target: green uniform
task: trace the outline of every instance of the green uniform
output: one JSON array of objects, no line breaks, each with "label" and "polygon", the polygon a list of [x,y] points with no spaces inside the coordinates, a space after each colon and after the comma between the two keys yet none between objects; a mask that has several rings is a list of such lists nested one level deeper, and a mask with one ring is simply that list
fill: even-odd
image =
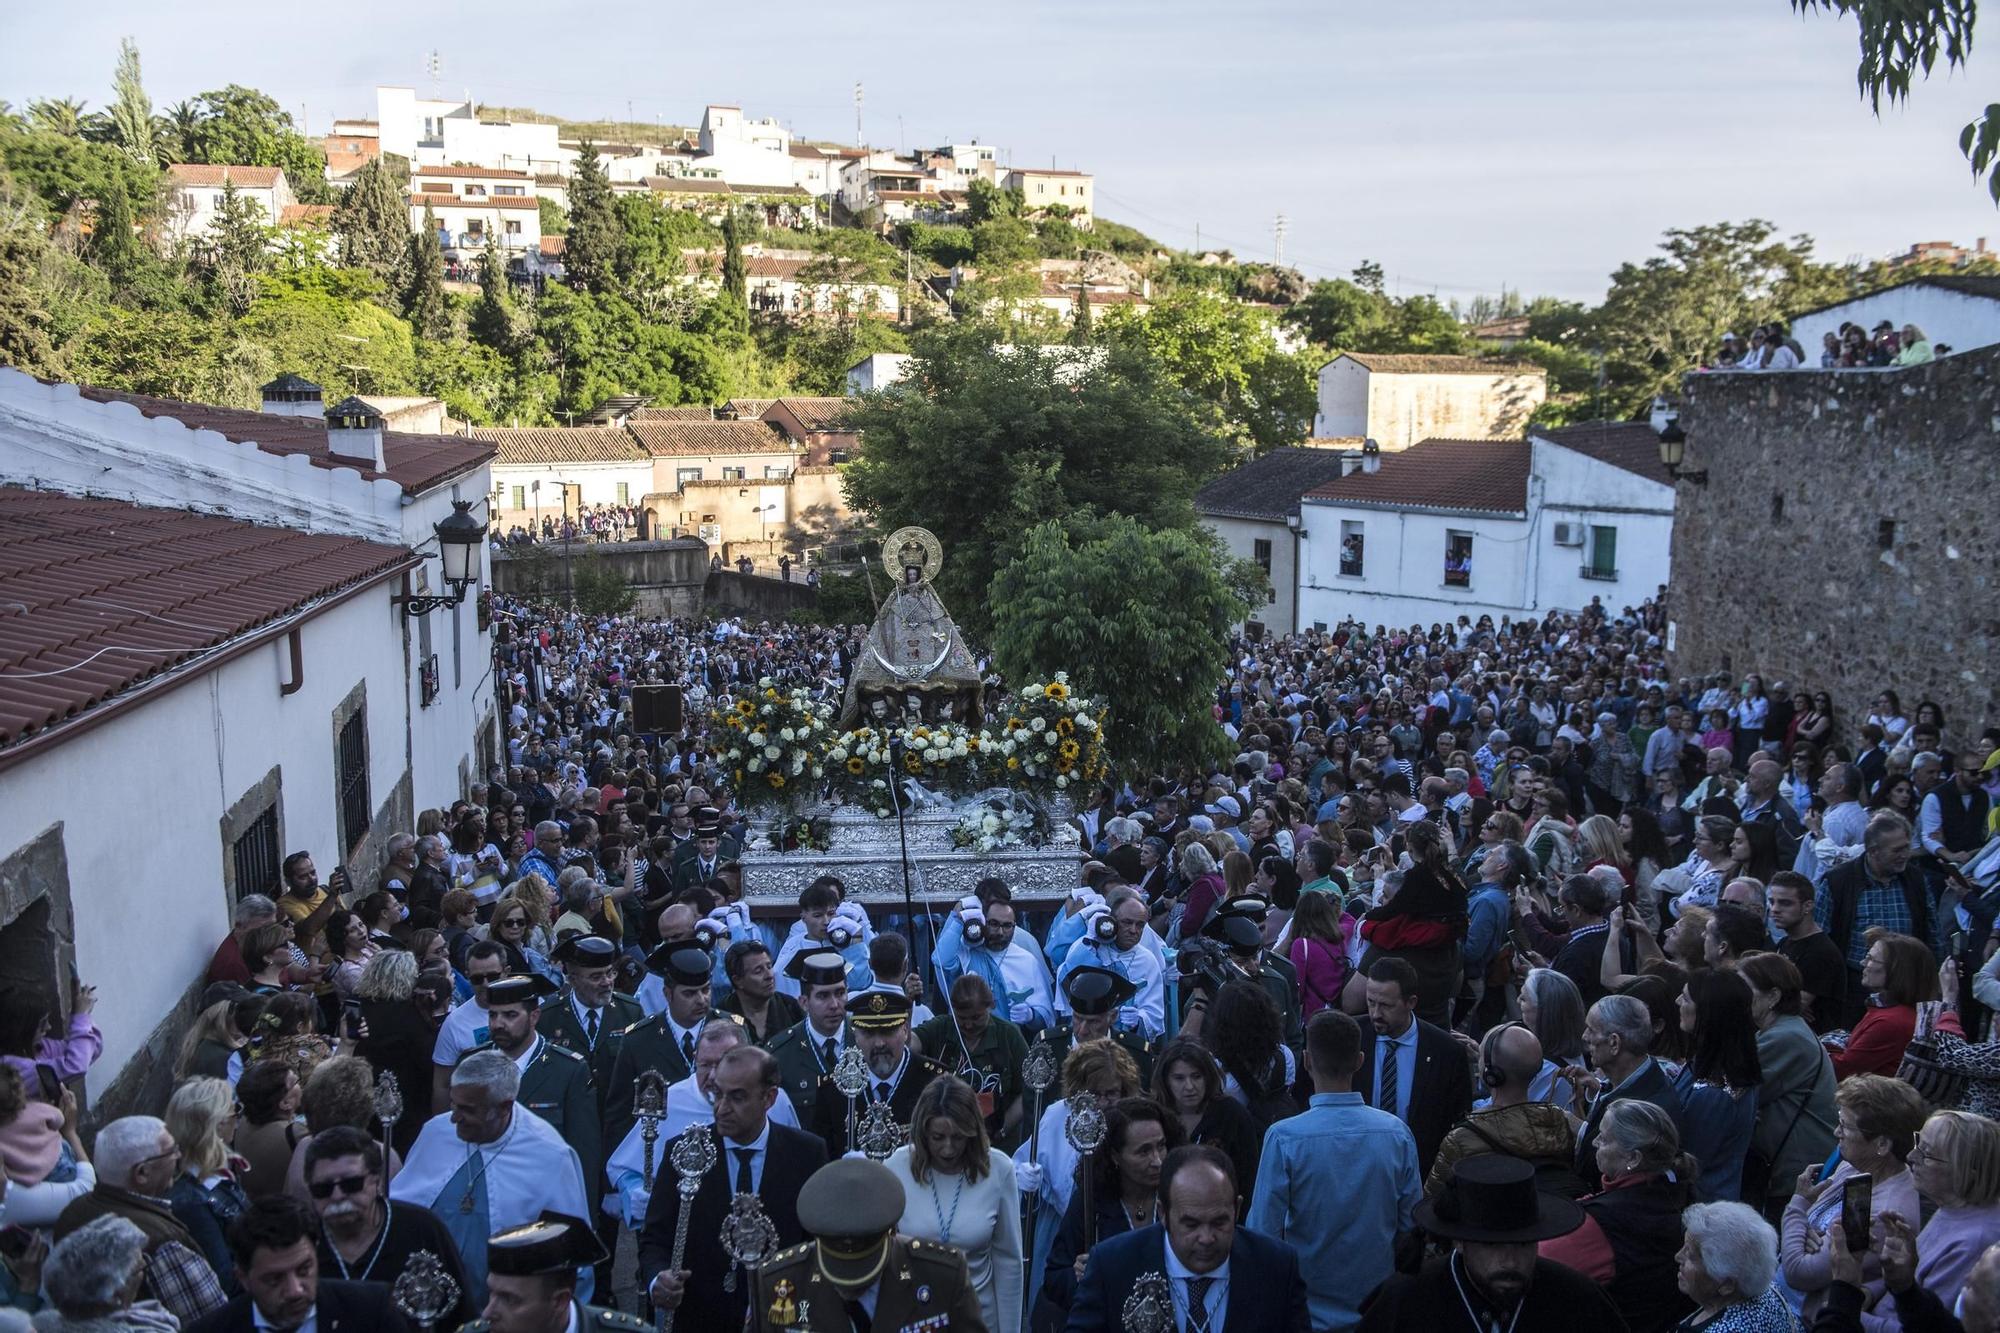
[{"label": "green uniform", "polygon": [[968,1056],[961,1042],[959,1030],[953,1016],[947,1013],[929,1020],[915,1030],[925,1053],[954,1071],[980,1095],[988,1132],[995,1145],[1010,1150],[1015,1145],[1001,1138],[1006,1111],[1022,1093],[1021,1064],[1028,1052],[1028,1043],[1017,1025],[996,1015],[989,1018],[987,1028]]},{"label": "green uniform", "polygon": [[646,1015],[636,1000],[626,994],[613,992],[601,1012],[597,1040],[594,1046],[588,1041],[585,1027],[579,1018],[569,989],[542,1003],[538,1031],[551,1041],[586,1057],[600,1094],[607,1088],[609,1079],[609,1057],[616,1049],[616,1034],[645,1019]]},{"label": "green uniform", "polygon": [[604,1141],[614,1145],[621,1144],[634,1123],[634,1084],[638,1074],[647,1069],[658,1069],[668,1086],[690,1077],[693,1071],[671,1030],[668,1016],[664,1011],[630,1026],[616,1036],[612,1049],[601,1056],[608,1068],[603,1104]]},{"label": "green uniform", "polygon": [[[569,1049],[537,1035],[532,1054],[522,1072],[516,1102],[550,1124],[578,1154],[593,1211],[603,1188],[604,1152],[597,1090],[584,1057]],[[477,1050],[495,1049],[489,1044]]]},{"label": "green uniform", "polygon": [[803,1019],[804,1013],[798,1001],[781,992],[771,995],[765,1014],[765,1027],[761,1034],[752,1027],[744,1013],[740,994],[733,990],[715,1006],[721,1011],[733,1014],[743,1020],[745,1028],[751,1033],[754,1044],[769,1050],[780,1035]]},{"label": "green uniform", "polygon": [[[820,1049],[824,1039],[817,1034],[807,1018],[773,1036],[767,1048],[778,1063],[781,1086],[789,1097],[803,1130],[824,1136],[824,1128],[815,1122],[815,1098],[819,1084],[832,1070],[832,1064],[823,1060]],[[853,1033],[844,1022],[838,1038],[841,1051],[853,1043]]]},{"label": "green uniform", "polygon": [[[601,1307],[576,1304],[574,1307],[577,1333],[650,1333],[652,1326],[636,1316]],[[461,1324],[456,1333],[488,1333],[489,1323],[482,1318]]]},{"label": "green uniform", "polygon": [[[968,1274],[964,1257],[955,1247],[891,1235],[889,1253],[880,1275],[872,1327],[892,1333],[902,1330],[938,1331],[984,1327],[982,1309]],[[817,1261],[815,1241],[780,1252],[759,1270],[750,1308],[754,1333],[849,1333],[853,1326],[843,1304],[843,1291],[826,1278]]]},{"label": "green uniform", "polygon": [[[896,1121],[907,1132],[913,1118],[917,1097],[929,1082],[952,1072],[949,1068],[921,1053],[912,1042],[903,1066],[896,1078],[887,1100]],[[822,1079],[815,1093],[814,1116],[821,1135],[828,1145],[829,1158],[838,1158],[855,1145],[848,1141],[847,1111],[848,1101],[829,1075]],[[879,1081],[870,1073],[870,1089],[855,1100],[857,1108],[877,1099],[876,1085]]]},{"label": "green uniform", "polygon": [[[1113,1032],[1111,1039],[1130,1054],[1138,1068],[1139,1085],[1142,1089],[1150,1087],[1154,1056],[1158,1043],[1144,1038],[1129,1029],[1118,1029]],[[1070,1025],[1065,1021],[1049,1032],[1049,1043],[1056,1055],[1058,1071],[1073,1045]],[[1059,1081],[1045,1096],[1052,1100],[1060,1097]]]}]

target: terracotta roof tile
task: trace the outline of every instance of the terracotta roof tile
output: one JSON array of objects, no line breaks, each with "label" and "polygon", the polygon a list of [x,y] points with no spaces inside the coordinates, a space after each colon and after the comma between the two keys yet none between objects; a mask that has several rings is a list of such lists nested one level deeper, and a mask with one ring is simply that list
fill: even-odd
[{"label": "terracotta roof tile", "polygon": [[333,205],[307,204],[292,204],[284,207],[281,211],[279,221],[280,226],[288,227],[323,224],[329,221],[334,211]]},{"label": "terracotta roof tile", "polygon": [[472,166],[413,167],[410,173],[412,180],[457,178],[462,179],[498,179],[524,181],[532,179],[527,173],[508,169],[494,169]]},{"label": "terracotta roof tile", "polygon": [[414,193],[409,196],[410,205],[414,207],[451,207],[473,209],[496,208],[500,209],[537,210],[539,206],[539,199],[519,196],[499,196],[467,197],[458,195],[429,193]]},{"label": "terracotta roof tile", "polygon": [[181,511],[0,486],[0,750],[113,699],[128,689],[323,597],[392,572],[411,558],[403,548],[332,534],[309,534]]},{"label": "terracotta roof tile", "polygon": [[625,430],[615,427],[596,427],[498,428],[474,428],[470,433],[474,439],[494,445],[496,450],[495,464],[527,464],[581,462],[644,462],[650,457]]},{"label": "terracotta roof tile", "polygon": [[775,400],[761,415],[768,421],[773,410],[782,407],[808,432],[844,432],[849,430],[847,419],[853,410],[853,404],[844,397],[824,396],[820,397],[788,397]]},{"label": "terracotta roof tile", "polygon": [[714,419],[714,408],[696,404],[648,406],[635,409],[630,416],[630,420],[636,422],[685,421],[709,421]]},{"label": "terracotta roof tile", "polygon": [[756,453],[792,454],[793,448],[775,428],[760,420],[635,420],[626,427],[649,454],[656,456],[699,456]]},{"label": "terracotta roof tile", "polygon": [[1645,422],[1590,422],[1564,427],[1532,431],[1540,438],[1655,482],[1671,484],[1673,479],[1659,459],[1659,435]]},{"label": "terracotta roof tile", "polygon": [[203,404],[194,404],[79,385],[80,395],[95,402],[129,402],[148,418],[170,417],[192,428],[212,430],[238,443],[253,443],[266,452],[279,455],[308,454],[318,466],[351,468],[367,478],[387,477],[412,494],[421,493],[492,458],[492,448],[465,437],[384,432],[384,451],[387,469],[383,472],[332,459],[327,450],[323,418],[283,416]]},{"label": "terracotta roof tile", "polygon": [[1352,503],[1375,507],[1427,509],[1502,514],[1524,514],[1531,453],[1526,440],[1495,441],[1427,439],[1405,450],[1381,453],[1377,472],[1360,471],[1322,483],[1308,492],[1306,498],[1335,504]]},{"label": "terracotta roof tile", "polygon": [[1339,450],[1296,447],[1282,447],[1221,474],[1199,490],[1194,500],[1196,511],[1212,515],[1279,522],[1299,512],[1301,496],[1339,476],[1343,462]]},{"label": "terracotta roof tile", "polygon": [[1536,365],[1462,356],[1356,353],[1349,352],[1341,354],[1376,373],[1415,374],[1461,374],[1484,375],[1527,374],[1546,376],[1546,371]]},{"label": "terracotta roof tile", "polygon": [[166,170],[173,185],[180,187],[220,187],[232,183],[238,188],[268,189],[273,187],[282,170],[278,167],[219,164],[171,164]]}]

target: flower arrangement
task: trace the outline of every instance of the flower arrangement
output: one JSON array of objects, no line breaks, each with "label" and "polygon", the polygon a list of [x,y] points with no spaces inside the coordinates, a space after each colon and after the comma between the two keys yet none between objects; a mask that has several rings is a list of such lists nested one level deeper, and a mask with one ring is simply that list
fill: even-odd
[{"label": "flower arrangement", "polygon": [[831,708],[801,689],[782,691],[775,680],[768,677],[759,680],[756,692],[729,699],[711,714],[711,724],[720,736],[719,752],[732,768],[739,801],[746,806],[790,806],[800,799],[814,796],[825,773],[824,755]]},{"label": "flower arrangement", "polygon": [[767,835],[767,843],[773,851],[783,852],[803,850],[812,851],[824,851],[830,848],[832,825],[826,817],[792,818],[773,820]]},{"label": "flower arrangement", "polygon": [[830,788],[844,803],[865,809],[883,819],[894,815],[894,798],[889,788],[890,782],[898,779],[891,769],[890,733],[867,727],[833,736],[827,749],[823,766]]},{"label": "flower arrangement", "polygon": [[1006,790],[984,796],[968,807],[950,834],[953,847],[973,850],[984,856],[1005,847],[1045,845],[1051,834],[1051,823],[1048,814],[1035,803]]},{"label": "flower arrangement", "polygon": [[1103,742],[1104,711],[1097,702],[1071,690],[1066,673],[1058,673],[1052,682],[1028,684],[1020,691],[997,737],[997,747],[1006,757],[1005,785],[1047,797],[1079,783],[1100,780],[1110,772]]}]

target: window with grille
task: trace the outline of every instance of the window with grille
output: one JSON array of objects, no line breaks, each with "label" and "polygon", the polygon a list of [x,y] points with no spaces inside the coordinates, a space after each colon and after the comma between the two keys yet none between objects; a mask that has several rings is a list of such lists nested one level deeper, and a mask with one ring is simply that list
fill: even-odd
[{"label": "window with grille", "polygon": [[279,843],[278,812],[275,802],[262,811],[246,830],[233,841],[230,847],[237,898],[254,893],[273,894],[277,891],[282,859]]},{"label": "window with grille", "polygon": [[1255,562],[1267,576],[1271,573],[1273,550],[1273,543],[1267,539],[1253,539],[1253,558]]},{"label": "window with grille", "polygon": [[343,848],[352,848],[368,830],[371,820],[371,805],[368,787],[365,705],[346,720],[339,733],[337,780]]}]

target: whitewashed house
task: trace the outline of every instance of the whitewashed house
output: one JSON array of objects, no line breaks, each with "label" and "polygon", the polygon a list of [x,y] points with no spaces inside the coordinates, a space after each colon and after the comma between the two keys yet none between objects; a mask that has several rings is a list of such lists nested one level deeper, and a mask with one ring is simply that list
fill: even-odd
[{"label": "whitewashed house", "polygon": [[[373,884],[390,833],[412,829],[417,810],[451,802],[497,752],[491,650],[472,587],[460,604],[410,616],[400,598],[446,592],[435,525],[463,499],[475,521],[483,519],[488,449],[473,441],[392,433],[354,399],[321,416],[315,387],[293,376],[273,383],[268,414],[95,391],[0,369],[0,599],[13,608],[0,653],[0,979],[41,987],[57,1010],[69,975],[103,983],[97,1014],[108,1044],[86,1083],[97,1114],[156,1107],[165,1095],[178,1040],[238,897],[272,890],[287,852],[312,852],[323,879],[344,863],[357,889]],[[106,837],[78,812],[78,792],[123,820],[125,837]],[[484,543],[471,549],[472,572],[485,579]]]},{"label": "whitewashed house", "polygon": [[282,168],[215,164],[171,164],[166,170],[169,203],[167,214],[171,230],[178,240],[207,236],[229,190],[258,209],[262,225],[277,227],[297,200]]},{"label": "whitewashed house", "polygon": [[1318,374],[1318,406],[1312,434],[1316,437],[1374,438],[1386,453],[1429,439],[1519,439],[1535,409],[1547,399],[1547,373],[1537,366],[1457,356],[1342,353],[1321,367]]},{"label": "whitewashed house", "polygon": [[565,428],[473,428],[471,437],[496,448],[492,471],[494,490],[498,498],[495,527],[503,534],[512,527],[538,525],[541,517],[576,513],[580,505],[638,505],[654,488],[654,459],[622,425]]},{"label": "whitewashed house", "polygon": [[1497,441],[1430,439],[1399,452],[1342,451],[1342,474],[1305,493],[1301,505],[1297,616],[1302,628],[1356,619],[1373,626],[1450,623],[1462,615],[1518,618],[1555,609],[1577,609],[1598,598],[1615,609],[1637,605],[1668,581],[1674,488],[1659,460],[1657,436],[1644,423],[1597,423],[1532,432],[1526,440]]},{"label": "whitewashed house", "polygon": [[1797,314],[1791,320],[1791,332],[1806,354],[1804,368],[1818,369],[1824,335],[1852,322],[1869,331],[1885,319],[1899,331],[1905,324],[1915,324],[1930,340],[1934,348],[1943,343],[1957,353],[2000,343],[2000,278],[1952,275],[1921,276],[1866,295]]},{"label": "whitewashed house", "polygon": [[1221,474],[1198,491],[1193,506],[1204,523],[1222,539],[1231,555],[1257,564],[1271,581],[1272,600],[1251,610],[1246,619],[1277,635],[1296,633],[1301,541],[1301,497],[1339,476],[1347,465],[1343,454],[1331,450],[1292,447],[1279,448]]},{"label": "whitewashed house", "polygon": [[521,171],[533,175],[567,175],[576,153],[561,147],[556,123],[514,122],[482,117],[475,101],[422,99],[411,88],[378,86],[376,92],[379,151],[403,156],[415,167],[466,165]]}]

